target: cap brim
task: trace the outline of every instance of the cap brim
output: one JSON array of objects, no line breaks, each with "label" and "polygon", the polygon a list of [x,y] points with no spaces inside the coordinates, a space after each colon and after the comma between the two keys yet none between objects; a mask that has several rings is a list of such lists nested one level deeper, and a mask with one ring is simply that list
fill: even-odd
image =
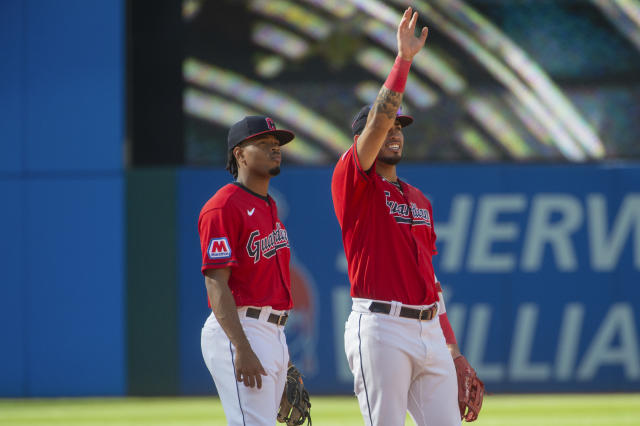
[{"label": "cap brim", "polygon": [[295,138],[295,136],[293,132],[286,130],[269,130],[253,134],[238,142],[236,145],[249,139],[253,138],[257,136],[268,135],[270,134],[276,137],[280,143],[280,146],[287,144]]},{"label": "cap brim", "polygon": [[412,124],[414,120],[412,116],[404,115],[398,115],[397,118],[403,128]]},{"label": "cap brim", "polygon": [[[352,123],[352,133],[355,137],[355,135],[361,133],[366,125],[367,119],[368,110],[365,106],[358,114],[356,119]],[[411,125],[414,121],[413,117],[408,115],[397,115],[396,118],[400,123],[402,128]]]}]

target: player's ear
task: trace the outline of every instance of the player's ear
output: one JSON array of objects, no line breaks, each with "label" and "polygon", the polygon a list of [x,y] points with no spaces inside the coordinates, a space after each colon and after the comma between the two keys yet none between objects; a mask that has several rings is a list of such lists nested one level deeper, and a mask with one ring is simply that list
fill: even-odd
[{"label": "player's ear", "polygon": [[233,154],[236,160],[236,163],[239,164],[242,162],[244,156],[243,155],[243,150],[241,146],[237,146],[233,148]]}]

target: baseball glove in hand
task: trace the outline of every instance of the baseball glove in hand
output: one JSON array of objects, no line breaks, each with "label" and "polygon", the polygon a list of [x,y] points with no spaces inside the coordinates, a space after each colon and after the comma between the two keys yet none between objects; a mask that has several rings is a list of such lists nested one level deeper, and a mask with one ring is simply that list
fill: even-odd
[{"label": "baseball glove in hand", "polygon": [[458,399],[461,418],[469,422],[476,420],[482,406],[484,393],[484,384],[478,377],[475,371],[470,365],[464,356],[461,355],[454,359],[454,363],[456,370],[458,385]]},{"label": "baseball glove in hand", "polygon": [[311,406],[308,392],[304,387],[301,373],[295,366],[291,365],[288,369],[287,375],[287,379],[277,416],[278,422],[285,423],[289,426],[294,425],[301,425],[308,421],[308,425],[311,425],[310,408]]}]

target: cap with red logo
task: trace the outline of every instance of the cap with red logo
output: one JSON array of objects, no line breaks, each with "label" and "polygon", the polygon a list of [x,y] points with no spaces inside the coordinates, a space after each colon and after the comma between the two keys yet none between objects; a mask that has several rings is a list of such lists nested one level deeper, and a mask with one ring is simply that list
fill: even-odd
[{"label": "cap with red logo", "polygon": [[271,118],[264,116],[247,116],[233,125],[230,129],[228,135],[228,148],[230,150],[240,143],[255,136],[273,134],[279,141],[281,146],[294,139],[295,135],[291,131],[285,130],[277,130],[275,124]]}]

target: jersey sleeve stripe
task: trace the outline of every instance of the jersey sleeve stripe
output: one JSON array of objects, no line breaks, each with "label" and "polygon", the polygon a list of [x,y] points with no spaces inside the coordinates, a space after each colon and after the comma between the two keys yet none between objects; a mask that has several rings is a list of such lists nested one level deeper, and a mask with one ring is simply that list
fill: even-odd
[{"label": "jersey sleeve stripe", "polygon": [[226,260],[228,261],[210,262],[204,263],[203,266],[224,265],[225,264],[237,264],[237,261],[235,260]]}]

